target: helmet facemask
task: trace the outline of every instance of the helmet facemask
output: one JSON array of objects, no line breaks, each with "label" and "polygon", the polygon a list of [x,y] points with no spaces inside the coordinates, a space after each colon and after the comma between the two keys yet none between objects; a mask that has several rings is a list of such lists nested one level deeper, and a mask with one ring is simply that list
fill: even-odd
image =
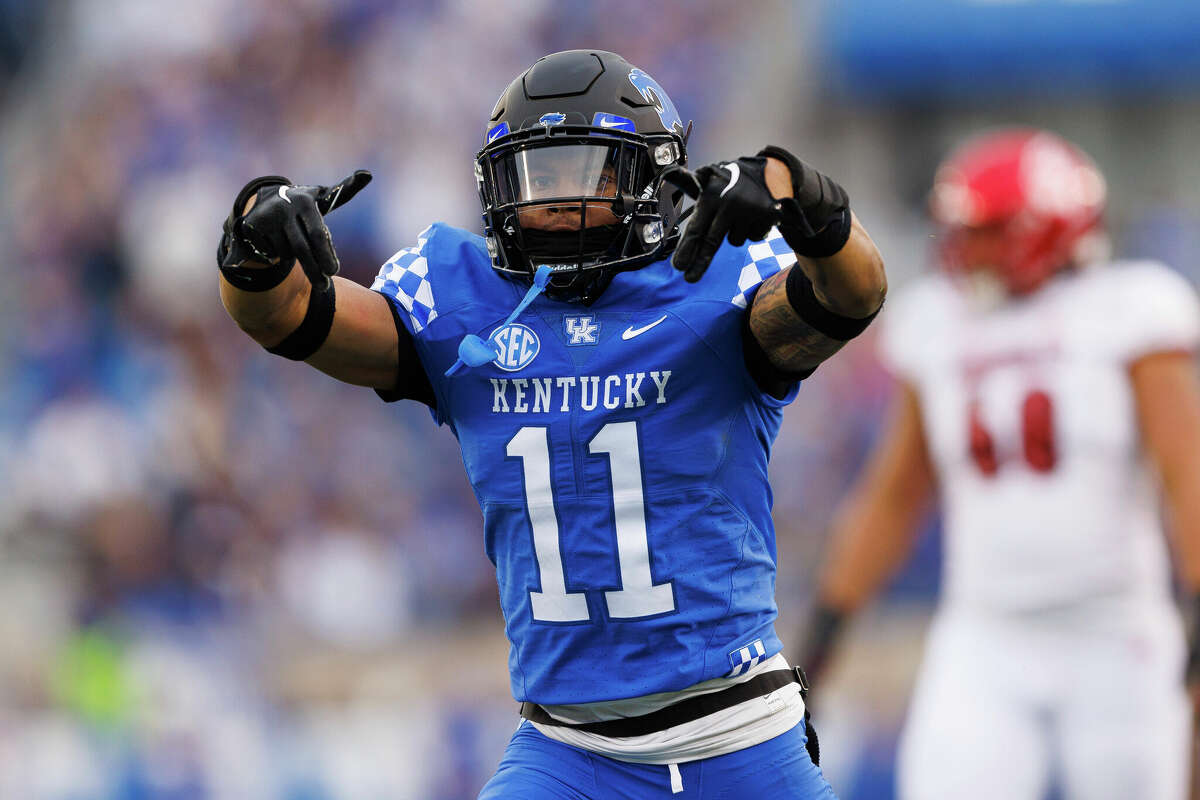
[{"label": "helmet facemask", "polygon": [[559,299],[587,302],[596,299],[617,272],[638,268],[664,257],[675,246],[682,195],[657,177],[665,165],[678,161],[683,148],[670,136],[651,137],[625,131],[591,126],[559,125],[521,130],[492,140],[477,156],[476,171],[484,212],[485,234],[495,269],[528,281],[539,266],[549,265],[553,273],[547,292]]}]

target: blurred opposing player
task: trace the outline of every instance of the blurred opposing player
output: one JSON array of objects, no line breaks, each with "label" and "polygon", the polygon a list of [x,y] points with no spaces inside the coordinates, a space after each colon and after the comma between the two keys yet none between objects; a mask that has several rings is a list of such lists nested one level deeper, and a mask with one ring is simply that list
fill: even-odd
[{"label": "blurred opposing player", "polygon": [[[525,717],[483,799],[712,797],[831,798],[832,792],[811,757],[799,676],[784,661],[774,627],[775,546],[766,469],[770,446],[799,381],[870,323],[886,291],[881,258],[838,185],[780,148],[687,172],[686,126],[665,92],[650,76],[611,52],[571,51],[542,58],[500,95],[474,166],[483,205],[485,237],[436,223],[382,267],[372,291],[335,277],[337,262],[322,216],[350,198],[370,177],[362,172],[333,187],[303,187],[274,176],[251,181],[236,199],[219,252],[222,297],[233,319],[272,352],[306,362],[341,380],[377,388],[386,399],[418,399],[454,432],[484,516],[486,552],[496,567],[508,638],[512,689]],[[684,190],[698,198],[685,233],[679,232]]]},{"label": "blurred opposing player", "polygon": [[1200,334],[1196,296],[1186,281],[1159,263],[1106,263],[1102,219],[1106,190],[1102,176],[1087,156],[1052,133],[1023,129],[995,132],[967,143],[938,170],[931,200],[946,271],[924,278],[891,304],[882,337],[882,357],[902,383],[888,425],[869,466],[839,515],[803,665],[821,668],[844,617],[866,603],[905,559],[926,507],[935,496],[941,501],[945,533],[943,589],[901,743],[900,796],[909,800],[1041,800],[1053,779],[1075,800],[1178,800],[1185,795],[1190,714],[1184,689],[1185,639],[1171,591],[1170,567],[1160,519],[1156,467],[1171,520],[1181,581],[1194,598],[1200,586],[1200,393],[1193,356]]}]

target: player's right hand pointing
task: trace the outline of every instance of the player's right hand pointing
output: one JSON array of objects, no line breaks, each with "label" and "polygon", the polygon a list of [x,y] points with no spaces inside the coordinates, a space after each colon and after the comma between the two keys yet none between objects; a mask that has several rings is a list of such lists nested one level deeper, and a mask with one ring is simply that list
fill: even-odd
[{"label": "player's right hand pointing", "polygon": [[690,282],[698,281],[710,265],[712,259],[726,237],[737,247],[747,240],[755,241],[763,239],[780,220],[781,206],[768,189],[764,177],[766,157],[743,157],[736,161],[702,166],[694,173],[682,167],[672,167],[662,174],[663,179],[681,189],[696,201],[693,215],[682,235],[672,260],[673,265],[684,273],[685,279]]},{"label": "player's right hand pointing", "polygon": [[340,266],[324,216],[347,202],[372,180],[371,172],[359,170],[333,186],[296,186],[282,176],[264,176],[250,181],[239,193],[230,216],[225,222],[217,260],[222,268],[240,268],[251,262],[262,264],[290,263],[294,259],[299,261],[310,281],[319,288],[324,288]]},{"label": "player's right hand pointing", "polygon": [[694,173],[680,167],[670,167],[662,173],[662,179],[676,186],[696,200],[693,216],[682,236],[673,258],[673,264],[685,273],[686,281],[699,281],[726,236],[733,246],[763,239],[774,225],[798,256],[829,257],[845,246],[851,230],[848,195],[840,185],[778,146],[768,146],[752,157],[744,156],[734,161],[703,166]]}]

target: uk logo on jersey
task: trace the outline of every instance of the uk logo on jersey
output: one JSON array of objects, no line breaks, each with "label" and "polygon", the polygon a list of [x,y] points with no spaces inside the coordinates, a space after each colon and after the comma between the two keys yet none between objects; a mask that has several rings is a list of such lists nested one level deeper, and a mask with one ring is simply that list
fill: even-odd
[{"label": "uk logo on jersey", "polygon": [[571,346],[592,345],[598,343],[598,332],[600,328],[599,322],[591,315],[565,315],[564,320],[565,333],[568,337],[567,344]]},{"label": "uk logo on jersey", "polygon": [[529,365],[537,355],[540,349],[540,340],[536,333],[530,328],[519,323],[511,323],[500,327],[493,332],[488,340],[496,347],[497,356],[493,363],[506,371],[518,371]]}]

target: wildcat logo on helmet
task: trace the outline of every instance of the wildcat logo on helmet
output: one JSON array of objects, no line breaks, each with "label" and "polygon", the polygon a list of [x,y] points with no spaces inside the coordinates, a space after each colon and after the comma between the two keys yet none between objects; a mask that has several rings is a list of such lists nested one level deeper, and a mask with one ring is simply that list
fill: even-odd
[{"label": "wildcat logo on helmet", "polygon": [[566,119],[566,114],[559,112],[550,112],[542,115],[538,120],[538,124],[548,127],[562,124]]},{"label": "wildcat logo on helmet", "polygon": [[685,129],[684,123],[674,105],[665,91],[657,81],[641,69],[635,67],[629,71],[629,81],[647,102],[654,105],[665,128],[682,135]]},{"label": "wildcat logo on helmet", "polygon": [[517,371],[529,365],[537,355],[540,349],[540,339],[531,328],[519,323],[511,323],[497,328],[488,339],[497,349],[497,358],[492,362],[505,371]]}]

